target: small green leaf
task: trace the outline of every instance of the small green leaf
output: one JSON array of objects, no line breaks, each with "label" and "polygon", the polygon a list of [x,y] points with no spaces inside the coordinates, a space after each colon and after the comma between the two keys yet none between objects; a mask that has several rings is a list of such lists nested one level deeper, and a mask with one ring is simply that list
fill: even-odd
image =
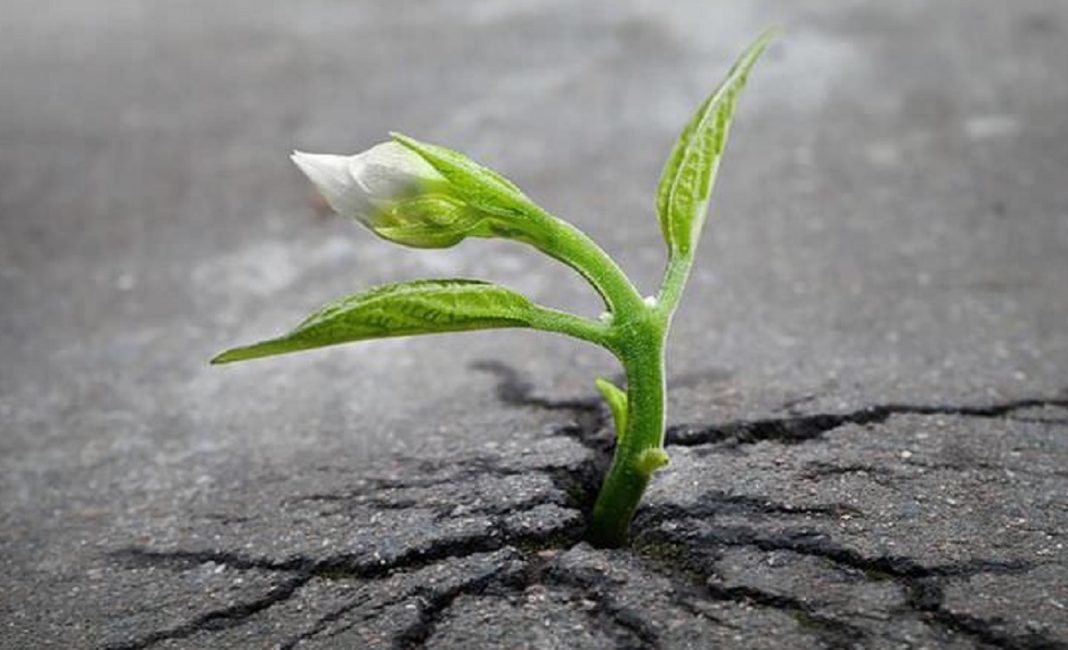
[{"label": "small green leaf", "polygon": [[214,365],[368,339],[482,329],[530,326],[533,312],[537,309],[526,297],[497,285],[475,280],[450,279],[446,280],[423,280],[387,285],[341,299],[322,308],[284,336],[224,352],[211,359]]},{"label": "small green leaf", "polygon": [[450,182],[455,189],[473,207],[498,216],[511,216],[529,212],[534,205],[513,183],[494,171],[478,163],[461,153],[441,146],[422,142],[393,131],[390,136],[396,141],[418,154]]},{"label": "small green leaf", "polygon": [[655,471],[668,465],[670,460],[666,452],[661,448],[647,448],[638,455],[636,464],[639,471],[646,476],[651,476]]},{"label": "small green leaf", "polygon": [[627,393],[607,379],[598,377],[595,381],[596,386],[608,404],[613,416],[616,432],[617,439],[621,439],[626,430],[627,414]]},{"label": "small green leaf", "polygon": [[769,30],[760,36],[737,60],[719,86],[699,108],[681,133],[663,170],[657,191],[657,208],[663,235],[672,255],[688,255],[699,236],[705,217],[718,163],[722,155],[739,97],[752,67],[775,35],[775,30]]}]

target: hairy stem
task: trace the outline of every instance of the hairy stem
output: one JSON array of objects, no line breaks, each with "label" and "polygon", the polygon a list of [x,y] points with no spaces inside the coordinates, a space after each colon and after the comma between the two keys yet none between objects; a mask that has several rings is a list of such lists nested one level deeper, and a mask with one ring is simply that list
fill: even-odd
[{"label": "hairy stem", "polygon": [[532,238],[529,242],[541,251],[573,268],[591,284],[603,299],[608,310],[614,314],[632,312],[642,306],[642,297],[616,262],[587,235],[569,223],[542,211],[536,215],[553,235],[550,243]]},{"label": "hairy stem", "polygon": [[582,340],[605,346],[609,345],[611,332],[609,326],[602,322],[587,319],[565,312],[538,305],[534,305],[530,315],[530,326],[536,329],[563,334]]},{"label": "hairy stem", "polygon": [[[687,255],[673,254],[669,259],[662,284],[658,296],[657,309],[666,320],[668,324],[678,306],[684,288],[689,276],[693,261],[693,252]],[[668,325],[665,325],[665,336],[666,330]]]},{"label": "hairy stem", "polygon": [[653,473],[668,461],[662,448],[664,435],[665,413],[664,343],[667,322],[651,307],[643,306],[640,317],[622,326],[617,353],[627,375],[627,406],[626,429],[618,439],[614,457],[595,504],[588,536],[591,542],[601,547],[617,547],[626,543],[630,522]]},{"label": "hairy stem", "polygon": [[602,547],[617,547],[626,544],[630,523],[654,472],[669,461],[663,449],[666,393],[664,352],[668,330],[690,272],[693,258],[692,254],[670,257],[656,304],[640,306],[638,317],[618,323],[614,351],[622,363],[627,379],[627,407],[626,430],[619,436],[613,460],[596,502],[588,535],[591,542]]}]

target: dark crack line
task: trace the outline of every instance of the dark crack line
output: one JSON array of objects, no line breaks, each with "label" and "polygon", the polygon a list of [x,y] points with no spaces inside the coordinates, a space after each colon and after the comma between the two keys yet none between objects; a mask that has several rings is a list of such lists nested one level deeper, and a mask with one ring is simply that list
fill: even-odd
[{"label": "dark crack line", "polygon": [[335,501],[341,504],[333,509],[324,509],[317,511],[320,516],[350,515],[358,514],[358,507],[367,507],[376,511],[397,510],[421,510],[432,514],[435,519],[439,521],[457,517],[499,517],[530,510],[540,505],[558,505],[564,507],[572,506],[564,496],[546,495],[538,494],[521,501],[499,505],[479,505],[477,497],[470,499],[473,503],[458,501],[445,503],[437,502],[428,503],[409,498],[403,499],[359,497],[348,500],[343,498],[333,499],[316,499],[325,502]]},{"label": "dark crack line", "polygon": [[563,436],[573,440],[592,452],[593,458],[580,466],[578,470],[545,468],[541,470],[550,476],[556,486],[571,497],[571,506],[578,510],[587,522],[592,509],[594,500],[610,462],[615,443],[614,436],[609,435],[607,428],[609,417],[608,409],[598,397],[567,400],[553,400],[535,396],[533,384],[523,378],[519,371],[505,363],[493,360],[484,360],[472,364],[471,368],[492,374],[497,378],[496,394],[499,401],[508,406],[570,412],[574,417],[574,421],[555,428],[554,435]]},{"label": "dark crack line", "polygon": [[329,579],[381,579],[399,571],[417,570],[444,560],[466,557],[478,553],[491,552],[499,549],[505,545],[506,539],[502,536],[498,537],[481,534],[472,534],[467,536],[441,541],[424,548],[415,548],[397,555],[390,561],[368,562],[359,555],[343,554],[320,560],[314,564],[312,570],[313,575]]},{"label": "dark crack line", "polygon": [[[587,507],[596,478],[592,467],[581,467],[578,471],[565,467],[543,467],[525,470],[498,467],[499,458],[477,457],[457,463],[464,472],[455,472],[447,478],[422,481],[414,478],[408,486],[398,480],[389,480],[385,486],[369,491],[358,489],[346,489],[340,492],[312,493],[286,498],[282,503],[288,505],[311,503],[330,504],[333,509],[319,510],[321,516],[349,514],[361,507],[377,510],[399,510],[422,509],[430,512],[440,519],[458,516],[495,516],[511,514],[541,505],[553,504],[581,511]],[[546,476],[562,495],[537,495],[519,502],[496,506],[477,505],[481,497],[476,491],[468,497],[460,496],[447,503],[436,501],[420,501],[406,495],[413,489],[423,489],[470,480],[476,482],[485,478],[508,479],[515,477],[529,477],[533,472]]]},{"label": "dark crack line", "polygon": [[[262,569],[295,573],[294,577],[259,598],[208,612],[186,623],[167,629],[155,631],[130,642],[108,646],[106,650],[142,650],[165,640],[182,639],[202,631],[214,631],[238,626],[254,615],[290,598],[312,578],[333,579],[379,579],[397,571],[415,570],[446,559],[460,559],[477,553],[498,550],[505,544],[496,538],[474,537],[467,542],[451,541],[428,551],[403,554],[390,563],[358,563],[345,554],[318,561],[302,558],[279,562],[242,556],[224,552],[193,552],[181,551],[163,552],[126,549],[121,555],[142,562],[179,569],[187,569],[204,562],[215,562],[239,569]],[[341,607],[335,618],[343,616],[351,607]]]},{"label": "dark crack line", "polygon": [[608,623],[624,633],[621,639],[617,633],[618,647],[623,648],[657,649],[661,646],[658,631],[647,622],[647,615],[643,612],[619,605],[606,588],[612,581],[606,578],[598,580],[562,571],[549,571],[545,577],[544,584],[555,584],[580,590],[582,597],[595,605],[585,613],[595,622]]},{"label": "dark crack line", "polygon": [[728,587],[709,582],[705,587],[705,595],[713,600],[757,605],[791,613],[816,633],[830,648],[845,649],[857,647],[857,642],[870,636],[867,630],[840,620],[819,614],[815,608],[799,600],[747,586]]},{"label": "dark crack line", "polygon": [[[309,640],[326,632],[331,624],[344,620],[344,624],[328,631],[326,637],[337,637],[361,623],[369,620],[386,609],[414,599],[419,609],[419,619],[393,636],[393,645],[398,648],[421,647],[432,635],[438,624],[456,599],[464,595],[478,595],[495,585],[506,586],[516,581],[515,576],[525,574],[527,564],[521,560],[524,552],[507,545],[502,548],[513,555],[517,565],[505,563],[480,576],[467,580],[447,589],[436,589],[432,586],[419,586],[407,589],[384,602],[377,603],[368,611],[353,619],[345,620],[348,614],[369,600],[366,596],[359,596],[319,618],[311,629],[279,645],[281,650],[290,650],[303,641]],[[453,560],[463,560],[476,554],[446,558]]]},{"label": "dark crack line", "polygon": [[418,620],[397,634],[394,640],[394,646],[398,648],[422,648],[430,638],[447,611],[458,598],[464,595],[478,595],[493,583],[499,581],[501,575],[508,572],[507,567],[498,570],[459,584],[453,588],[438,591],[428,588],[417,590],[414,595],[420,602]]},{"label": "dark crack line", "polygon": [[251,521],[249,517],[224,513],[208,513],[198,516],[201,518],[213,521],[217,521],[221,524],[225,526],[244,523]]},{"label": "dark crack line", "polygon": [[839,517],[843,515],[863,516],[862,511],[848,504],[838,503],[807,505],[795,505],[777,502],[766,497],[728,493],[717,490],[710,490],[698,497],[692,505],[663,504],[646,507],[638,516],[639,528],[649,528],[663,521],[683,519],[704,519],[722,515],[760,515],[773,517],[792,516]]},{"label": "dark crack line", "polygon": [[[113,554],[126,561],[185,570],[209,561],[237,569],[274,571],[289,575],[286,580],[258,598],[208,612],[178,626],[156,631],[130,642],[109,646],[109,650],[140,650],[160,642],[242,625],[249,618],[292,597],[313,578],[379,580],[401,571],[413,571],[449,559],[458,559],[516,544],[530,548],[565,548],[579,541],[580,533],[553,531],[542,535],[478,534],[411,549],[387,561],[368,562],[361,554],[343,554],[321,558],[298,556],[282,560],[252,557],[225,551],[155,551],[130,547]],[[726,442],[745,444],[767,439],[791,445],[813,439],[841,425],[879,423],[896,414],[939,414],[988,418],[1003,417],[1017,410],[1039,407],[1068,407],[1068,400],[1031,399],[984,406],[924,406],[892,404],[867,408],[844,414],[820,414],[750,421],[739,421],[708,427],[679,426],[668,430],[669,444],[689,446]],[[477,363],[474,368],[492,373],[498,378],[497,395],[504,404],[573,413],[575,422],[558,428],[557,435],[567,436],[594,452],[593,459],[577,469],[543,469],[586,515],[614,446],[613,437],[605,435],[608,412],[598,399],[553,400],[535,396],[531,384],[522,380],[518,372],[501,362]],[[928,568],[908,559],[895,557],[868,558],[847,549],[832,546],[818,536],[803,532],[792,536],[768,537],[747,529],[724,527],[697,541],[715,546],[749,545],[764,550],[787,550],[821,557],[862,571],[871,579],[895,579],[911,589],[914,584],[986,572],[1022,572],[1023,565],[982,561]],[[413,647],[428,639],[453,602],[464,593],[481,593],[494,584],[510,585],[499,570],[445,591],[422,590],[419,621],[396,637],[397,646]],[[995,622],[944,611],[939,600],[917,601],[915,608],[947,628],[999,647],[1033,649],[1060,646],[1042,636],[1012,637],[997,630]],[[657,632],[637,613],[618,606],[594,584],[579,582],[571,584],[597,597],[594,615],[609,620],[642,647],[657,647]],[[842,513],[841,504],[797,508],[750,497],[720,494],[710,513],[753,512],[777,516],[797,514],[829,516]],[[774,594],[732,588],[717,595],[799,610],[805,603],[780,601]],[[686,516],[687,510],[661,507],[646,513],[643,521],[655,523]],[[351,603],[321,617],[316,634],[360,605]],[[833,630],[832,639],[849,630],[842,622],[811,619]],[[443,480],[454,481],[494,464],[482,459],[470,469]],[[309,495],[309,500],[344,501],[347,495]],[[411,487],[395,479],[381,479],[382,487]],[[538,578],[528,559],[527,582]],[[492,522],[495,531],[507,531],[498,517]]]},{"label": "dark crack line", "polygon": [[1018,637],[998,628],[998,621],[992,621],[959,613],[955,613],[939,608],[929,613],[931,618],[944,627],[989,645],[1007,650],[1067,650],[1068,645],[1041,633],[1033,631]]},{"label": "dark crack line", "polygon": [[[414,599],[419,607],[419,619],[393,636],[393,645],[398,648],[421,647],[432,635],[437,625],[456,599],[463,595],[477,595],[494,585],[509,585],[515,581],[514,575],[522,575],[526,569],[526,563],[521,563],[521,570],[516,570],[516,566],[507,563],[486,573],[443,590],[428,586],[419,586],[407,589],[385,601],[374,604],[371,609],[357,617],[346,620],[348,614],[370,600],[366,594],[361,594],[319,618],[311,629],[280,644],[280,650],[290,650],[304,641],[309,640],[326,632],[331,624],[344,620],[344,624],[328,631],[326,637],[337,637],[361,623],[371,619],[386,609]],[[518,549],[506,546],[507,551],[514,554],[517,563],[522,554]],[[462,560],[471,556],[459,556],[451,559]]]},{"label": "dark crack line", "polygon": [[[912,477],[904,471],[864,464],[851,464],[839,465],[832,463],[816,461],[808,464],[797,474],[800,479],[812,481],[839,476],[854,475],[861,475],[875,483],[886,487],[895,488],[903,481]],[[979,461],[971,463],[923,462],[912,459],[902,463],[903,469],[917,469],[923,471],[944,471],[959,472],[977,470],[996,473],[997,477],[1003,479],[1011,479],[1018,475],[1043,479],[1053,477],[1068,478],[1068,470],[1046,469],[1038,469],[1005,466],[986,461]]]},{"label": "dark crack line", "polygon": [[176,627],[155,631],[128,643],[108,646],[107,650],[142,650],[162,641],[185,638],[201,631],[212,631],[240,625],[248,618],[291,597],[312,578],[335,579],[381,579],[397,571],[416,570],[446,559],[464,557],[478,553],[497,550],[504,546],[504,540],[496,537],[473,535],[469,537],[433,545],[426,549],[416,549],[399,555],[390,562],[367,562],[348,554],[336,555],[321,560],[300,556],[284,561],[249,557],[227,552],[203,551],[155,551],[133,548],[112,554],[129,562],[165,566],[182,571],[207,562],[223,564],[231,568],[246,570],[255,569],[294,573],[292,578],[260,598],[209,612]]},{"label": "dark crack line", "polygon": [[935,624],[945,629],[973,639],[983,644],[1007,650],[1068,650],[1067,644],[1036,631],[1030,631],[1022,635],[1014,635],[1004,629],[1005,622],[1001,618],[986,619],[959,612],[948,611],[944,606],[944,594],[942,580],[919,580],[907,584],[907,603],[911,609],[920,613],[927,622]]},{"label": "dark crack line", "polygon": [[[693,599],[753,605],[788,612],[801,621],[819,637],[828,647],[837,650],[857,647],[857,641],[867,638],[869,634],[867,630],[844,621],[822,615],[812,606],[800,600],[748,586],[728,587],[712,582],[707,575],[702,564],[686,558],[677,558],[673,563],[662,557],[652,557],[638,549],[637,555],[648,570],[669,580],[673,588],[672,601],[685,610],[708,617],[689,601]],[[717,618],[712,620],[727,627],[735,627]]]},{"label": "dark crack line", "polygon": [[520,372],[506,363],[495,360],[484,360],[471,363],[470,368],[492,374],[497,378],[496,394],[499,401],[510,406],[533,407],[553,411],[561,410],[565,411],[594,413],[599,416],[602,410],[600,400],[593,398],[554,400],[536,396],[533,384],[523,378]]},{"label": "dark crack line", "polygon": [[[852,553],[837,551],[830,553],[823,551],[813,554],[849,568],[862,570],[867,580],[893,580],[902,586],[908,595],[907,603],[910,609],[920,614],[923,620],[948,631],[964,635],[985,644],[1009,650],[1036,650],[1063,649],[1067,646],[1036,631],[1017,637],[999,628],[1002,623],[999,619],[988,620],[943,609],[942,584],[951,577],[965,577],[982,573],[1019,573],[1025,570],[1023,566],[987,561],[978,561],[920,569],[913,568],[897,574],[887,572],[900,569],[897,558],[875,558],[857,562]],[[753,604],[792,613],[803,618],[805,624],[816,629],[819,635],[831,648],[855,648],[857,640],[871,636],[867,630],[844,621],[820,614],[816,608],[797,599],[748,586],[725,586],[705,578],[701,563],[692,558],[681,561],[692,566],[688,575],[677,567],[666,564],[663,560],[644,557],[645,564],[653,571],[671,579],[676,583],[681,581],[704,587],[703,595],[711,599]],[[811,550],[791,544],[756,544],[751,545],[764,551],[789,550],[803,554]],[[686,589],[677,599],[680,603],[694,594],[694,589]],[[709,549],[703,545],[700,553],[707,554]],[[839,561],[844,557],[852,558],[844,562]]]},{"label": "dark crack line", "polygon": [[981,418],[1002,418],[1018,410],[1043,407],[1068,408],[1068,399],[1024,399],[997,404],[970,406],[891,404],[873,406],[846,413],[826,413],[754,420],[739,420],[711,426],[678,425],[668,428],[666,436],[666,445],[681,446],[694,446],[720,443],[751,444],[763,441],[773,441],[785,444],[797,444],[818,438],[827,432],[848,424],[864,425],[884,422],[894,415],[908,414],[921,415],[946,415]]},{"label": "dark crack line", "polygon": [[579,540],[573,539],[562,544],[550,538],[537,538],[536,543],[520,547],[507,547],[517,553],[515,564],[500,567],[486,574],[459,584],[452,588],[435,592],[428,588],[418,590],[417,596],[421,599],[419,619],[394,637],[394,648],[422,648],[433,636],[437,628],[457,599],[465,595],[480,595],[491,594],[509,597],[526,592],[531,586],[544,584],[545,569],[548,563],[546,551],[556,552],[574,545]]},{"label": "dark crack line", "polygon": [[[310,640],[326,631],[331,624],[343,620],[351,611],[368,602],[369,598],[366,594],[361,594],[342,606],[338,607],[317,619],[310,630],[289,639],[279,644],[279,650],[291,650],[302,642]],[[410,591],[396,597],[375,605],[369,611],[337,628],[330,631],[326,636],[335,637],[349,630],[358,624],[368,620],[383,610],[396,605],[411,597]]]},{"label": "dark crack line", "polygon": [[[413,571],[450,559],[461,559],[480,553],[491,552],[512,545],[533,549],[568,547],[578,542],[581,531],[563,532],[553,530],[544,534],[494,535],[474,534],[464,537],[440,541],[425,548],[416,548],[383,562],[368,562],[362,555],[340,554],[322,558],[298,556],[284,560],[252,557],[225,551],[159,551],[137,548],[129,548],[114,552],[112,556],[132,565],[162,566],[176,570],[188,570],[205,563],[212,562],[240,570],[262,570],[292,574],[291,578],[262,597],[208,612],[184,624],[150,633],[130,642],[108,646],[107,650],[142,650],[162,641],[184,638],[201,631],[212,631],[240,625],[248,618],[291,597],[312,578],[332,580],[346,579],[379,580],[401,571]],[[501,520],[495,520],[492,527],[496,531],[507,531]],[[437,600],[431,599],[432,610]]]},{"label": "dark crack line", "polygon": [[178,549],[166,551],[155,550],[137,547],[131,547],[114,551],[108,555],[131,567],[144,566],[163,567],[178,571],[192,569],[204,564],[211,563],[221,564],[231,569],[244,570],[260,570],[276,572],[307,573],[317,564],[313,559],[301,556],[282,561],[268,558],[252,557],[238,553],[214,550],[192,551]]},{"label": "dark crack line", "polygon": [[[721,443],[750,444],[766,440],[788,444],[798,444],[818,438],[827,432],[848,424],[864,425],[882,423],[894,415],[945,415],[980,418],[1002,418],[1024,409],[1049,407],[1068,408],[1068,399],[1036,399],[1010,401],[997,404],[970,406],[894,404],[878,405],[840,414],[828,413],[753,420],[742,420],[711,426],[677,425],[666,430],[666,445],[693,446]],[[801,534],[787,540],[761,539],[752,531],[720,529],[740,538],[733,545],[750,544],[764,550],[788,550],[805,555],[814,555],[862,572],[870,579],[894,579],[907,587],[921,580],[942,580],[984,573],[1018,573],[1028,570],[1025,563],[1008,563],[979,560],[929,568],[905,557],[868,558],[847,549],[830,546],[811,534]],[[532,384],[522,379],[517,371],[503,363],[491,361],[477,364],[475,368],[494,373],[499,379],[497,395],[504,404],[554,410],[572,410],[579,421],[574,427],[561,429],[561,433],[573,438],[600,456],[599,471],[608,465],[614,441],[596,435],[605,427],[606,413],[595,399],[554,401],[534,396]],[[729,497],[721,494],[706,514],[725,514],[731,511],[757,513],[771,516],[794,515],[832,516],[855,510],[842,504],[798,508],[749,497]],[[978,619],[957,617],[943,610],[931,615],[946,627],[1000,647],[1033,649],[1044,647],[1060,647],[1050,640],[1039,637],[1039,645],[1016,644],[1019,640],[996,633],[988,623]],[[804,609],[795,610],[828,634],[830,643],[845,643],[854,628],[845,623],[824,618]],[[680,508],[673,514],[661,507],[659,515],[645,511],[640,517],[653,521],[693,514]],[[730,597],[761,598],[766,605],[775,601],[753,592],[744,593],[735,590]],[[598,471],[592,479],[586,479],[590,500],[595,495],[600,476]],[[848,467],[844,472],[866,469]]]},{"label": "dark crack line", "polygon": [[[801,613],[818,628],[830,631],[832,641],[846,641],[853,632],[851,624],[820,615],[810,606],[798,600],[746,586],[729,587],[717,584],[706,577],[708,557],[719,547],[752,547],[765,552],[786,551],[826,559],[838,566],[858,571],[869,581],[891,580],[906,590],[908,607],[922,616],[923,620],[950,632],[963,635],[985,644],[1009,650],[1064,649],[1068,646],[1037,631],[1015,636],[1004,630],[1001,619],[985,619],[947,610],[943,606],[943,584],[948,580],[983,574],[1019,575],[1033,569],[1035,564],[1023,562],[1003,562],[979,559],[927,567],[907,558],[896,556],[867,557],[848,549],[827,543],[823,536],[801,531],[791,535],[770,536],[742,527],[720,527],[700,536],[685,536],[659,530],[646,541],[652,545],[659,538],[686,550],[689,556],[677,558],[669,570],[685,576],[682,566],[690,573],[689,581],[702,580],[707,582],[708,591],[714,598],[753,602],[764,606]],[[646,563],[655,568],[665,566],[665,561],[646,557]]]},{"label": "dark crack line", "polygon": [[273,588],[261,597],[205,613],[183,624],[162,630],[158,630],[130,642],[106,646],[107,650],[142,650],[163,641],[183,639],[203,631],[217,631],[242,625],[249,618],[273,606],[290,598],[312,578],[309,573],[302,573]]},{"label": "dark crack line", "polygon": [[607,435],[608,411],[602,400],[596,397],[565,400],[554,400],[535,396],[533,384],[523,378],[517,370],[505,363],[493,360],[486,360],[471,364],[471,368],[493,374],[497,379],[496,394],[499,401],[507,406],[570,412],[575,418],[574,423],[560,426],[555,433],[571,438],[597,454],[606,457],[605,464],[614,446],[614,437]]},{"label": "dark crack line", "polygon": [[[847,413],[822,413],[753,420],[738,420],[709,426],[689,424],[672,425],[665,431],[665,446],[695,446],[720,443],[749,444],[767,440],[788,444],[797,444],[821,437],[824,433],[848,424],[866,425],[882,423],[894,415],[945,415],[980,418],[1004,418],[1019,410],[1050,407],[1068,409],[1068,398],[1027,398],[999,403],[982,405],[929,405],[893,403],[866,407]],[[599,399],[594,397],[568,400],[554,400],[536,396],[531,382],[523,378],[518,370],[501,361],[485,360],[474,363],[469,367],[494,374],[498,380],[496,391],[499,400],[508,406],[536,408],[553,411],[571,411],[579,422],[573,427],[565,427],[559,432],[573,438],[592,450],[604,455],[610,455],[615,442],[606,436],[598,436],[607,423],[607,412]]]},{"label": "dark crack line", "polygon": [[324,493],[311,493],[289,497],[282,501],[282,505],[295,505],[312,502],[333,502],[356,501],[381,497],[381,493],[432,488],[487,476],[499,478],[507,478],[515,476],[526,476],[529,472],[517,469],[503,468],[498,465],[499,459],[487,456],[477,456],[459,462],[443,465],[427,459],[419,459],[419,470],[428,473],[440,473],[446,471],[445,475],[427,479],[421,479],[415,476],[408,478],[366,477],[359,480],[359,486],[348,487],[345,491]]},{"label": "dark crack line", "polygon": [[[310,630],[284,641],[278,645],[278,650],[291,650],[304,641],[309,640],[323,632],[330,624],[339,620],[354,609],[366,603],[370,598],[365,594],[360,594],[341,606],[334,609],[317,619]],[[376,607],[374,611],[378,611],[382,607]],[[389,606],[388,603],[382,606]]]},{"label": "dark crack line", "polygon": [[703,594],[691,594],[681,595],[676,594],[672,602],[677,606],[696,618],[702,618],[724,628],[732,630],[740,630],[744,628],[730,621],[702,609],[694,600],[706,602],[710,600]]},{"label": "dark crack line", "polygon": [[553,540],[577,544],[580,536],[577,531],[563,532],[554,530],[544,534],[508,534],[502,519],[509,515],[528,510],[538,505],[560,503],[538,497],[502,508],[486,508],[473,513],[492,517],[491,529],[505,534],[493,535],[474,533],[462,537],[439,540],[422,548],[413,548],[389,560],[368,562],[362,554],[339,554],[321,558],[299,555],[282,560],[251,556],[222,550],[203,550],[193,551],[180,549],[165,551],[131,547],[112,552],[110,556],[132,566],[161,566],[177,570],[188,570],[207,563],[221,564],[233,569],[296,573],[339,579],[381,579],[394,572],[418,569],[446,559],[466,557],[477,553],[494,551],[510,544],[530,546]]},{"label": "dark crack line", "polygon": [[976,559],[962,562],[928,566],[903,556],[888,556],[869,557],[850,549],[829,543],[825,535],[805,530],[779,535],[766,535],[747,527],[735,526],[718,526],[708,529],[703,535],[680,539],[678,535],[660,530],[655,533],[670,543],[690,545],[697,541],[708,550],[725,547],[753,547],[765,552],[788,551],[803,555],[826,559],[838,565],[857,570],[870,577],[882,577],[888,579],[915,580],[929,578],[964,578],[982,574],[995,574],[1016,575],[1025,573],[1035,568],[1035,564],[1021,561],[999,561]]}]

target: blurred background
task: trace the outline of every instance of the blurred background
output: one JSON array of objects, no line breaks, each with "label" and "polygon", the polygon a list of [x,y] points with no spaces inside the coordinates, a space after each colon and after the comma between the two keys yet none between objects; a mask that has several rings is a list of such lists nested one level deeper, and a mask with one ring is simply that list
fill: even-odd
[{"label": "blurred background", "polygon": [[510,331],[376,342],[220,368],[206,366],[219,349],[279,333],[326,301],[385,281],[466,275],[501,282],[545,303],[595,317],[601,306],[575,275],[515,243],[471,241],[445,251],[402,250],[326,212],[286,155],[293,149],[353,154],[385,139],[390,129],[459,149],[514,179],[533,199],[592,234],[651,293],[665,261],[652,201],[659,171],[681,126],[747,43],[771,24],[786,30],[751,76],[718,182],[694,275],[671,339],[671,423],[754,417],[784,409],[840,409],[890,402],[965,403],[1057,395],[1068,383],[1068,5],[1058,1],[561,2],[550,0],[355,2],[1,0],[0,5],[0,478],[5,542],[24,544],[64,530],[76,510],[97,512],[100,525],[256,467],[298,472],[315,457],[339,452],[369,460],[391,452],[486,444],[544,430],[568,414],[503,407],[494,398],[495,377],[470,366],[486,359],[510,363],[545,396],[573,399],[593,396],[592,377],[618,372],[611,357],[587,345],[544,334]]}]

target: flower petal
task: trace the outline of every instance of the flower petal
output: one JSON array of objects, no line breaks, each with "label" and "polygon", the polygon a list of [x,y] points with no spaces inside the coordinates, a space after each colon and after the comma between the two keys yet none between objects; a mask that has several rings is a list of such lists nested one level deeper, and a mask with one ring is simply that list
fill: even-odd
[{"label": "flower petal", "polygon": [[415,153],[395,142],[387,142],[375,146],[351,158],[349,164],[349,173],[373,201],[394,201],[409,198],[420,193],[439,189],[447,182],[432,166]]},{"label": "flower petal", "polygon": [[341,215],[356,219],[370,226],[374,208],[365,189],[357,183],[350,172],[350,168],[353,157],[328,154],[317,154],[294,151],[290,158],[297,166],[312,182],[333,210]]}]

